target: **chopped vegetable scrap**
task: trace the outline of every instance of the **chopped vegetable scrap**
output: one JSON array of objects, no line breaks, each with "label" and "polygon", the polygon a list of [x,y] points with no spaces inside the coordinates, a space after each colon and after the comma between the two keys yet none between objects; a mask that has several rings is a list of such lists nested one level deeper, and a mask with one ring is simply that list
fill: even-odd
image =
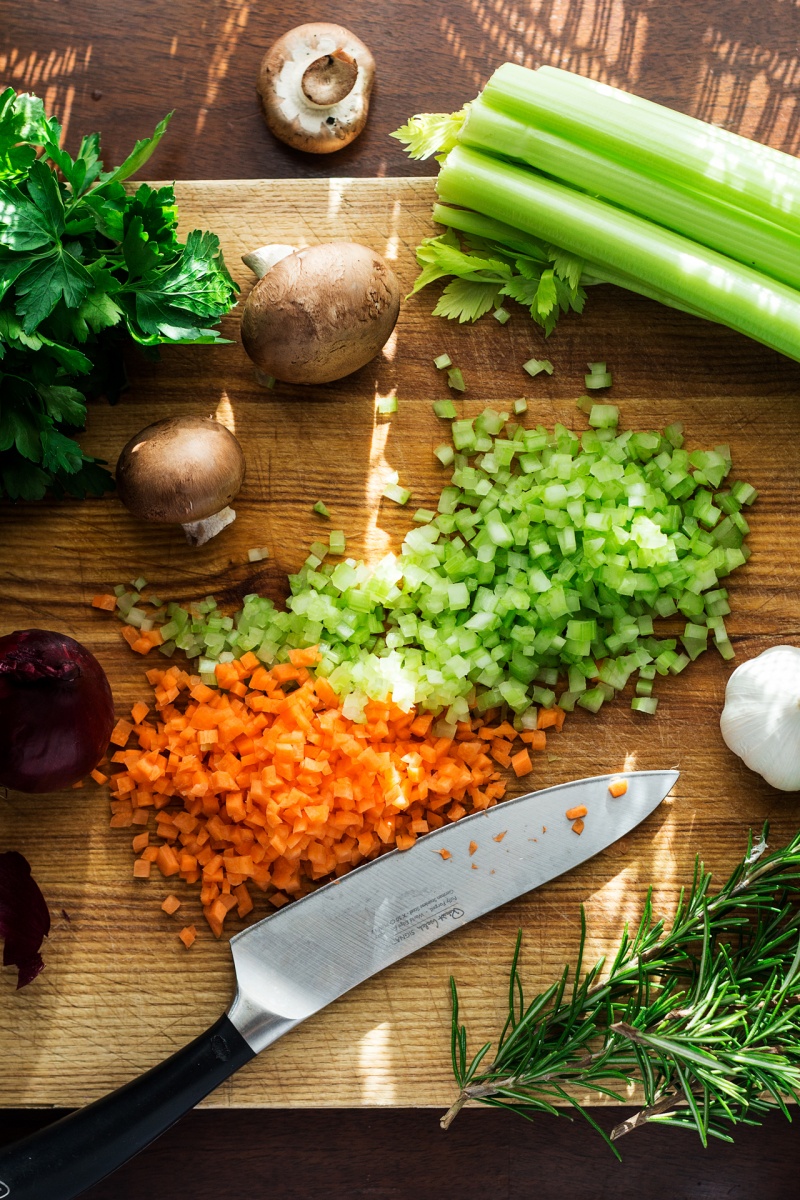
[{"label": "chopped vegetable scrap", "polygon": [[627,793],[628,788],[628,784],[626,780],[622,779],[614,781],[610,784],[608,789],[612,796],[619,797]]},{"label": "chopped vegetable scrap", "polygon": [[[391,702],[367,701],[356,722],[326,679],[311,675],[320,653],[314,649],[291,649],[288,661],[266,669],[253,652],[215,667],[216,689],[174,665],[146,673],[154,692],[155,720],[148,720],[148,707],[140,703],[133,710],[135,725],[121,719],[114,731],[113,743],[123,748],[133,736],[136,747],[116,750],[112,761],[123,766],[111,779],[112,827],[140,830],[133,838],[135,878],[150,878],[153,863],[162,877],[199,885],[204,915],[217,937],[232,909],[242,918],[253,909],[252,885],[268,893],[275,908],[310,890],[323,878],[338,875],[389,848],[408,849],[420,834],[494,805],[506,793],[497,766],[509,762],[516,730],[506,722],[490,728],[478,718],[461,721],[448,737],[439,735],[433,715],[402,710]],[[174,913],[177,896],[168,896],[163,908]],[[545,748],[544,733],[531,748]]]},{"label": "chopped vegetable scrap", "polygon": [[448,386],[455,391],[462,392],[466,391],[466,385],[461,368],[453,367],[447,370]]},{"label": "chopped vegetable scrap", "polygon": [[573,822],[572,826],[572,830],[578,835],[582,834],[584,827],[584,822],[582,818],[578,818]]},{"label": "chopped vegetable scrap", "polygon": [[577,805],[567,810],[565,815],[568,820],[573,821],[586,816],[588,811],[586,806],[582,805]]},{"label": "chopped vegetable scrap", "polygon": [[523,364],[523,368],[530,376],[534,377],[544,372],[550,375],[553,375],[553,364],[548,360],[539,360],[532,358]]}]

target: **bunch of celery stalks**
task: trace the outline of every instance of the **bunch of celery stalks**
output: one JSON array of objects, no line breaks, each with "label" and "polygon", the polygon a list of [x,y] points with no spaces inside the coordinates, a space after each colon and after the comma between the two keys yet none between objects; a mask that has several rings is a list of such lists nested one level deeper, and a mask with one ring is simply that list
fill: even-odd
[{"label": "bunch of celery stalks", "polygon": [[[534,71],[508,62],[495,72],[478,98],[448,120],[421,114],[396,134],[417,158],[439,152],[437,222],[517,249],[530,234],[578,257],[584,262],[581,283],[610,282],[670,306],[723,324],[800,361],[800,163],[793,157],[636,96],[559,69],[544,66]],[[416,147],[405,132],[417,129]]]}]

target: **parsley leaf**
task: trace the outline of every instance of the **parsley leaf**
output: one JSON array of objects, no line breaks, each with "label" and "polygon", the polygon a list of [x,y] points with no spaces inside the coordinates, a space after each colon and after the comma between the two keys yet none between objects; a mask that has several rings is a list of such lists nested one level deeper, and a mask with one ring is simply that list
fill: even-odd
[{"label": "parsley leaf", "polygon": [[42,101],[37,97],[25,94],[17,96],[13,88],[9,86],[0,96],[0,178],[12,182],[25,177],[36,158],[36,146],[44,144],[50,135],[50,130]]},{"label": "parsley leaf", "polygon": [[213,342],[222,340],[214,330],[201,327],[196,318],[214,318],[233,284],[225,266],[216,235],[195,230],[188,234],[186,245],[177,259],[166,269],[161,268],[144,276],[140,282],[124,289],[119,295],[128,317],[128,328],[133,337],[146,344],[156,344],[163,341]]},{"label": "parsley leaf", "polygon": [[30,333],[50,314],[61,298],[70,309],[78,307],[91,286],[91,277],[85,267],[60,244],[46,254],[33,257],[15,283],[17,297],[16,312],[23,317],[23,331]]},{"label": "parsley leaf", "polygon": [[133,150],[121,165],[104,177],[104,183],[121,182],[134,174],[147,162],[154,152],[166,131],[170,120],[173,114],[169,113],[158,124],[151,138],[144,139],[137,141]]},{"label": "parsley leaf", "polygon": [[74,388],[66,386],[49,385],[40,387],[38,393],[48,414],[54,422],[65,424],[78,428],[83,428],[86,416],[85,398],[81,392]]}]

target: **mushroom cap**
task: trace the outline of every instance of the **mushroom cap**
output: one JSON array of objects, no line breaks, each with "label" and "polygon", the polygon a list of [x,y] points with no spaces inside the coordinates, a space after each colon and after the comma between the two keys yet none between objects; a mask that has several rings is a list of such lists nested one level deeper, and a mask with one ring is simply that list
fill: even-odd
[{"label": "mushroom cap", "polygon": [[216,513],[231,502],[241,488],[245,471],[245,460],[240,444],[224,425],[211,418],[192,416],[169,418],[153,423],[131,438],[120,454],[115,473],[118,492],[121,500],[133,515],[141,519],[161,523],[180,524],[202,520]]},{"label": "mushroom cap", "polygon": [[247,299],[242,316],[242,342],[247,353],[262,371],[286,383],[319,384],[342,378],[368,363],[386,343],[398,319],[401,287],[393,271],[378,253],[358,243],[334,242],[301,249],[277,262],[256,284]]},{"label": "mushroom cap", "polygon": [[[325,22],[313,22],[298,26],[277,39],[267,52],[261,64],[257,84],[267,125],[274,135],[294,148],[317,154],[331,153],[347,145],[358,136],[366,123],[375,69],[374,57],[364,43],[355,35],[341,25]],[[315,86],[310,88],[307,74],[313,63],[317,72]]]}]

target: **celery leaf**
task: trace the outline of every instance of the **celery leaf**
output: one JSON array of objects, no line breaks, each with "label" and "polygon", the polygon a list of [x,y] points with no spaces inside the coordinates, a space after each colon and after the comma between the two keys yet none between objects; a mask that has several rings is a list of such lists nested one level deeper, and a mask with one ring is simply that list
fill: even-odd
[{"label": "celery leaf", "polygon": [[389,135],[403,143],[410,158],[418,160],[425,160],[436,154],[445,154],[454,147],[466,116],[466,107],[457,112],[449,114],[441,114],[423,113],[412,116],[406,124]]},{"label": "celery leaf", "polygon": [[500,289],[497,283],[489,282],[480,282],[460,278],[453,280],[446,285],[433,311],[433,315],[457,320],[462,323],[476,320],[490,310],[497,306]]}]

